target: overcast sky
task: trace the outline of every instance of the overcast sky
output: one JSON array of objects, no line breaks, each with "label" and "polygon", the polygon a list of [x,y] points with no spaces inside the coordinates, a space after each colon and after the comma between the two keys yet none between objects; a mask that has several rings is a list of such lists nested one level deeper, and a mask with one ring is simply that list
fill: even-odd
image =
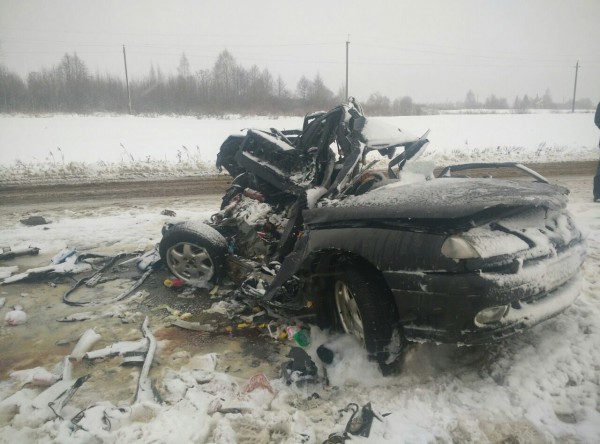
[{"label": "overcast sky", "polygon": [[516,96],[543,94],[549,88],[555,101],[570,100],[573,94],[576,61],[580,63],[576,97],[600,101],[600,0],[401,0],[295,0],[167,0],[0,0],[0,64],[21,75],[57,64],[65,53],[76,52],[93,73],[124,75],[122,45],[126,46],[130,78],[147,75],[152,63],[166,73],[175,73],[182,53],[186,54],[192,71],[211,68],[219,52],[227,48],[246,69],[254,64],[269,69],[275,78],[280,74],[290,90],[294,91],[301,74],[313,79],[318,72],[334,93],[345,84],[345,43],[349,35],[349,88],[351,94],[364,101],[375,91],[393,98],[409,95],[417,102],[435,102],[464,100],[467,90],[472,89],[481,101],[493,93],[512,102]]}]

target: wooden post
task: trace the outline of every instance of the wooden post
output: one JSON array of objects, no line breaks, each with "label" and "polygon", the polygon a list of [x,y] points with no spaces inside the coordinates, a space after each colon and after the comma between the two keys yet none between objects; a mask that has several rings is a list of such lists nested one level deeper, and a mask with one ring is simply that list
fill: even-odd
[{"label": "wooden post", "polygon": [[128,100],[128,106],[129,114],[132,114],[132,106],[131,97],[128,78],[128,72],[127,67],[126,54],[125,45],[123,45],[124,66],[125,68],[126,81]]},{"label": "wooden post", "polygon": [[349,60],[349,46],[350,42],[349,40],[349,36],[348,34],[348,39],[346,42],[346,86],[345,99],[347,100],[349,96],[349,85],[348,81],[349,77],[349,66],[348,68]]},{"label": "wooden post", "polygon": [[572,113],[574,113],[575,106],[576,94],[577,81],[579,65],[579,61],[577,61],[575,68],[576,72],[575,73],[574,92],[573,94],[572,109]]}]

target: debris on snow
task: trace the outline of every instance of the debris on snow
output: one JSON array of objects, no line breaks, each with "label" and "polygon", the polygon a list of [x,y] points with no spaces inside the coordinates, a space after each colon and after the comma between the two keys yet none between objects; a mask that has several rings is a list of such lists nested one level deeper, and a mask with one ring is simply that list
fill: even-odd
[{"label": "debris on snow", "polygon": [[28,226],[32,226],[45,225],[51,223],[42,216],[29,216],[28,218],[22,219],[19,221],[23,224]]},{"label": "debris on snow", "polygon": [[4,319],[6,325],[11,326],[15,326],[23,324],[27,321],[27,314],[23,311],[23,307],[19,305],[15,305],[12,311],[6,312]]}]

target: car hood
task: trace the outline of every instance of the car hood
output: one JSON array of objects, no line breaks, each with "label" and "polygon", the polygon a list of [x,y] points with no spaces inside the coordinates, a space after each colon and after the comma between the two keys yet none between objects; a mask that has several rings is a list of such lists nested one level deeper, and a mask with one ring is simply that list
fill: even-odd
[{"label": "car hood", "polygon": [[418,220],[427,220],[434,224],[442,219],[446,221],[472,219],[477,215],[496,216],[500,213],[526,207],[545,207],[551,209],[557,209],[566,207],[568,189],[555,185],[514,180],[462,178],[440,178],[429,181],[403,185],[400,181],[391,183],[359,196],[352,196],[342,200],[326,200],[319,207],[304,211],[304,220],[307,225],[383,220],[402,220],[414,222]]}]

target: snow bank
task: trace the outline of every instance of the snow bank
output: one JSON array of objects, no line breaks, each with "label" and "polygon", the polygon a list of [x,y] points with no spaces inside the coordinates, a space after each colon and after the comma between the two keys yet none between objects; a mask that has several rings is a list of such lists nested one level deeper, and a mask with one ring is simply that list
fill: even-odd
[{"label": "snow bank", "polygon": [[[227,136],[247,128],[267,129],[273,127],[280,129],[297,129],[302,127],[302,117],[260,118],[231,118],[227,119],[159,116],[82,116],[78,115],[22,116],[1,115],[0,120],[0,181],[4,182],[77,180],[82,181],[215,174],[214,163],[220,146]],[[598,137],[592,114],[537,113],[531,114],[448,115],[373,118],[374,121],[387,122],[413,134],[422,134],[430,128],[430,145],[423,157],[440,165],[473,161],[488,161],[553,162],[597,159],[598,153],[597,145]]]}]

